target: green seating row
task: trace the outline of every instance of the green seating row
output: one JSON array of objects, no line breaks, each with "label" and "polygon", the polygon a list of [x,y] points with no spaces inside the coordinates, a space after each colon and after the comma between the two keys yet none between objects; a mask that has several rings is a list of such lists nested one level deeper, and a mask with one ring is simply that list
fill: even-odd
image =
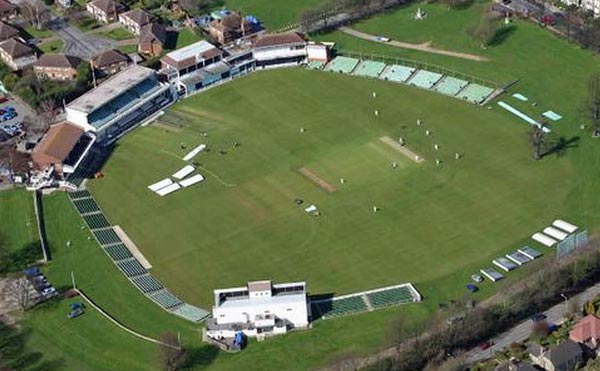
[{"label": "green seating row", "polygon": [[494,89],[474,83],[471,83],[460,92],[457,97],[468,101],[477,104],[481,104],[486,99],[493,93]]},{"label": "green seating row", "polygon": [[380,308],[412,302],[414,299],[411,292],[408,288],[404,287],[398,287],[380,291],[374,292],[367,294],[367,298],[368,298],[373,308]]},{"label": "green seating row", "polygon": [[118,243],[122,242],[118,236],[111,227],[108,229],[96,230],[92,231],[100,243],[102,245],[106,245]]},{"label": "green seating row", "polygon": [[134,258],[131,259],[119,261],[115,263],[121,271],[128,277],[132,277],[141,275],[147,273],[146,269]]},{"label": "green seating row", "polygon": [[68,194],[71,199],[73,200],[83,198],[87,198],[91,197],[91,194],[86,190],[80,190],[76,191],[70,192]]},{"label": "green seating row", "polygon": [[169,309],[184,304],[181,300],[174,295],[170,293],[167,289],[163,289],[149,295],[150,298],[158,304],[165,309]]},{"label": "green seating row", "polygon": [[329,318],[363,312],[368,309],[364,301],[360,295],[338,299],[334,298],[332,300],[313,303],[313,306],[318,314],[324,318]]},{"label": "green seating row", "polygon": [[441,74],[424,70],[419,70],[408,82],[408,84],[424,89],[430,89],[441,79],[443,75]]},{"label": "green seating row", "polygon": [[354,58],[339,56],[330,61],[329,64],[325,67],[325,71],[336,72],[348,74],[352,73],[352,72],[358,64],[359,60]]},{"label": "green seating row", "polygon": [[106,218],[103,213],[99,212],[101,213],[83,215],[83,218],[91,230],[106,228],[110,227],[110,224]]},{"label": "green seating row", "polygon": [[417,69],[400,65],[388,65],[384,70],[379,77],[380,79],[385,80],[402,83],[406,82],[413,74]]},{"label": "green seating row", "polygon": [[199,322],[205,319],[210,316],[210,312],[200,308],[185,303],[180,306],[172,309],[172,313],[185,319],[189,320],[193,322]]},{"label": "green seating row", "polygon": [[126,259],[132,258],[132,256],[130,252],[124,244],[116,244],[114,245],[110,245],[105,247],[106,251],[113,261],[118,261]]},{"label": "green seating row", "polygon": [[100,211],[100,209],[96,203],[93,198],[86,198],[82,199],[77,199],[73,201],[73,203],[80,214],[84,214],[89,213],[96,212]]},{"label": "green seating row", "polygon": [[134,284],[144,293],[148,293],[160,290],[164,288],[164,287],[160,282],[150,275],[143,275],[141,276],[135,277],[131,279]]},{"label": "green seating row", "polygon": [[454,96],[460,92],[463,88],[469,84],[469,82],[464,80],[449,76],[445,76],[434,88],[434,90],[440,93],[450,96]]},{"label": "green seating row", "polygon": [[377,78],[381,74],[384,69],[386,65],[382,62],[372,61],[364,60],[366,61],[361,61],[352,74],[356,76],[368,77],[373,78]]},{"label": "green seating row", "polygon": [[307,68],[315,70],[321,70],[325,65],[325,63],[320,61],[311,61],[307,63]]}]

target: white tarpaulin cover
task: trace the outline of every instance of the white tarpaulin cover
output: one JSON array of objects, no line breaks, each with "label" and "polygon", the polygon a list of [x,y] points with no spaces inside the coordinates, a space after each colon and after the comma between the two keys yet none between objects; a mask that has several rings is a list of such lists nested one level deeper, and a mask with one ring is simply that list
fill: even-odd
[{"label": "white tarpaulin cover", "polygon": [[193,166],[189,165],[187,165],[175,173],[173,175],[174,178],[179,179],[179,180],[184,178],[190,174],[195,170]]},{"label": "white tarpaulin cover", "polygon": [[173,184],[173,181],[171,179],[167,178],[160,181],[149,186],[148,187],[150,190],[155,192],[159,190],[172,184]]}]

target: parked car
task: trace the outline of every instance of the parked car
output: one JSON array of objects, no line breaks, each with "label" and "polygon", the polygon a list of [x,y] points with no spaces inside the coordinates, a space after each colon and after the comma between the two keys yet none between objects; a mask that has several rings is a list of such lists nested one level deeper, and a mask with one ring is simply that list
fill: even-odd
[{"label": "parked car", "polygon": [[495,344],[491,341],[487,341],[478,345],[478,349],[482,351],[488,349],[494,345]]},{"label": "parked car", "polygon": [[541,313],[535,313],[531,318],[532,321],[535,322],[539,322],[543,321],[548,317],[545,314]]},{"label": "parked car", "polygon": [[466,286],[467,290],[471,292],[472,293],[474,293],[478,291],[479,290],[478,287],[473,284],[467,284]]},{"label": "parked car", "polygon": [[472,281],[476,283],[480,283],[483,282],[484,278],[481,275],[477,274],[473,274],[471,277]]},{"label": "parked car", "polygon": [[57,292],[55,288],[51,286],[44,288],[41,292],[42,295],[48,297],[48,296],[52,296],[57,294]]},{"label": "parked car", "polygon": [[84,308],[84,304],[81,302],[73,302],[69,304],[70,311],[71,310],[82,309]]},{"label": "parked car", "polygon": [[75,309],[70,311],[67,316],[69,319],[73,319],[83,314],[84,312],[83,308],[77,308]]}]

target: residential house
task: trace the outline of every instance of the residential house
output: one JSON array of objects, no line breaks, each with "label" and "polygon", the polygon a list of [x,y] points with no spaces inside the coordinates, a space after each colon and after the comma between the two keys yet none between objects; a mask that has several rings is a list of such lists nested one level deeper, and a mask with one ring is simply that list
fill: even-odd
[{"label": "residential house", "polygon": [[0,0],[0,20],[6,21],[10,19],[15,18],[18,14],[18,10],[17,6],[11,3],[6,0]]},{"label": "residential house", "polygon": [[120,14],[118,17],[120,23],[132,33],[139,36],[141,33],[142,27],[152,22],[154,17],[149,13],[141,9],[134,9]]},{"label": "residential house", "polygon": [[94,0],[87,3],[86,8],[89,14],[100,22],[106,24],[112,21],[117,19],[119,14],[125,10],[125,6],[122,4],[112,0]]},{"label": "residential house", "polygon": [[37,60],[37,56],[34,50],[16,38],[10,39],[0,43],[0,57],[4,62],[7,65],[14,71],[21,70],[33,65]]},{"label": "residential house", "polygon": [[0,42],[3,41],[19,36],[19,30],[7,23],[0,21]]},{"label": "residential house", "polygon": [[131,62],[129,57],[118,50],[112,49],[101,53],[95,57],[91,61],[91,67],[101,76],[105,76],[114,74],[126,68]]},{"label": "residential house", "polygon": [[570,340],[567,340],[560,343],[559,345],[548,348],[543,347],[539,344],[533,343],[528,344],[527,349],[533,363],[548,371],[570,371],[583,362],[583,350],[579,344]]},{"label": "residential house", "polygon": [[585,346],[590,350],[594,350],[598,349],[600,342],[600,318],[593,314],[590,314],[585,317],[575,324],[570,332],[569,337],[573,342],[579,343]]},{"label": "residential house", "polygon": [[79,58],[62,54],[50,54],[43,54],[34,65],[34,71],[38,79],[45,79],[57,81],[66,81],[75,80],[77,77],[77,69],[81,61]]},{"label": "residential house", "polygon": [[166,29],[160,24],[156,22],[152,22],[147,24],[142,27],[141,32],[140,38],[138,46],[138,52],[145,55],[155,57],[159,56],[162,54],[167,37]]},{"label": "residential house", "polygon": [[508,361],[500,363],[499,365],[495,367],[494,371],[539,371],[530,364],[525,362],[514,361],[510,360],[512,361]]},{"label": "residential house", "polygon": [[239,38],[247,36],[257,31],[255,28],[253,23],[242,17],[240,13],[235,12],[231,12],[223,18],[216,19],[210,22],[207,27],[208,32],[212,38],[222,44],[226,44],[234,41]]},{"label": "residential house", "polygon": [[93,135],[84,133],[82,129],[76,126],[66,123],[62,123],[51,126],[42,139],[36,146],[32,152],[31,159],[36,170],[45,170],[50,167],[53,168],[54,172],[60,175],[74,172],[95,140]]}]

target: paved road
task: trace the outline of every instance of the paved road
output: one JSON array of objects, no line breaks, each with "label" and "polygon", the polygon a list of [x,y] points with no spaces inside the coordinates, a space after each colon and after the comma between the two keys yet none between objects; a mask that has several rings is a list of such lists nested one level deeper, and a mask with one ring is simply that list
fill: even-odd
[{"label": "paved road", "polygon": [[82,33],[81,31],[69,24],[63,18],[53,17],[48,23],[48,28],[56,33],[55,34],[63,40],[64,44],[64,53],[82,58],[83,59],[88,60],[100,53],[106,50],[111,49],[116,47],[116,41],[107,39]]},{"label": "paved road", "polygon": [[[488,61],[488,58],[477,55],[440,49],[430,46],[429,43],[417,44],[410,43],[393,40],[384,43],[384,44],[400,48],[415,50],[436,54],[465,59],[477,61]],[[347,27],[340,27],[339,30],[349,35],[366,40],[376,42],[376,36],[358,31]]]},{"label": "paved road", "polygon": [[[530,336],[531,330],[532,320],[527,320],[517,325],[508,331],[490,340],[495,344],[493,346],[483,351],[476,348],[466,353],[469,362],[474,363],[490,358],[495,351],[501,350],[514,342],[520,342],[525,340]],[[566,303],[563,302],[554,306],[543,313],[547,316],[548,323],[558,324],[562,322],[566,309]],[[574,300],[578,303],[582,304],[600,294],[600,283],[569,299]]]}]

